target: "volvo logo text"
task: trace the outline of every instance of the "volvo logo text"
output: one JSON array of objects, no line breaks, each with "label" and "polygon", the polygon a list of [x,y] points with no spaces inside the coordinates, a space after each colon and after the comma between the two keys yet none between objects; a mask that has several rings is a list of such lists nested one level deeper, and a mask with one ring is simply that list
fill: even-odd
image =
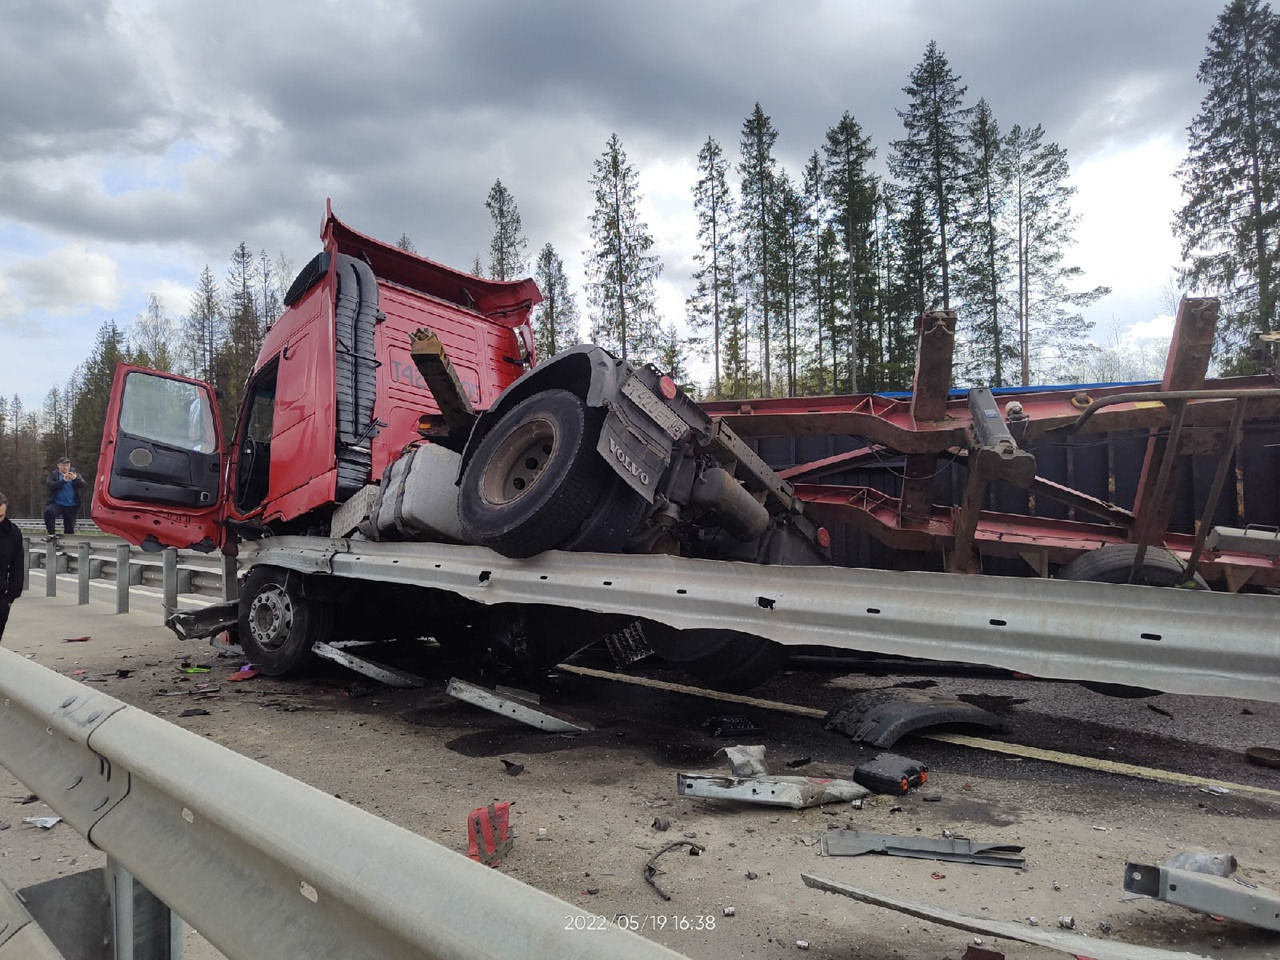
[{"label": "volvo logo text", "polygon": [[634,477],[638,478],[642,485],[648,486],[650,482],[650,476],[639,465],[634,462],[614,439],[610,436],[609,441],[610,452]]}]

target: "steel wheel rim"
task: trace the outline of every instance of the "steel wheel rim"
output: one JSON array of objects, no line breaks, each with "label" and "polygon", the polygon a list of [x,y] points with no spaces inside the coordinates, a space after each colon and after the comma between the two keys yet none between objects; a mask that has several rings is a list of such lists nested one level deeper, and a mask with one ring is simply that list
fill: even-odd
[{"label": "steel wheel rim", "polygon": [[287,592],[282,587],[273,585],[262,589],[252,601],[248,616],[250,630],[254,640],[265,650],[275,650],[283,645],[291,633],[294,617],[293,604]]},{"label": "steel wheel rim", "polygon": [[559,439],[555,423],[550,419],[539,417],[523,423],[502,442],[486,466],[480,479],[480,494],[484,501],[495,506],[502,506],[513,502],[528,494],[545,474],[545,467],[554,454]]}]

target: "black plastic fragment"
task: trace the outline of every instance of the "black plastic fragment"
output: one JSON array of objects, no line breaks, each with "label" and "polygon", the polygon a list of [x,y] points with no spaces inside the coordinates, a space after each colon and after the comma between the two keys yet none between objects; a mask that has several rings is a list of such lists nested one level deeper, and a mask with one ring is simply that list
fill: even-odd
[{"label": "black plastic fragment", "polygon": [[823,728],[843,733],[855,740],[883,748],[890,748],[905,735],[916,730],[943,725],[975,725],[1001,732],[1008,730],[1006,722],[991,712],[953,697],[904,688],[880,688],[854,694],[828,713]]}]

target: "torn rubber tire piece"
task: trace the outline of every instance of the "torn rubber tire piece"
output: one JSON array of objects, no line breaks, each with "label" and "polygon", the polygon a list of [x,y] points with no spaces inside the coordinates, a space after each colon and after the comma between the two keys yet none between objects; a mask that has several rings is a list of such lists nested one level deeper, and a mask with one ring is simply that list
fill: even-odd
[{"label": "torn rubber tire piece", "polygon": [[999,732],[1008,731],[1007,723],[994,713],[952,697],[933,695],[919,690],[899,688],[882,688],[854,694],[828,713],[823,728],[843,733],[855,741],[864,742],[882,748],[890,748],[905,735],[916,730],[946,725],[967,725],[980,726]]}]

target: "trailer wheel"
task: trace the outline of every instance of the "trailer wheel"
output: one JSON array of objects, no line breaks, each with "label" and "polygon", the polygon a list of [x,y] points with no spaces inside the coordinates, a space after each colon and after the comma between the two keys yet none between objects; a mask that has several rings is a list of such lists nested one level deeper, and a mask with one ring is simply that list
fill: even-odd
[{"label": "trailer wheel", "polygon": [[[1137,549],[1136,544],[1110,544],[1083,554],[1061,568],[1057,575],[1057,579],[1106,583],[1127,583]],[[1162,548],[1148,547],[1134,582],[1140,585],[1163,587],[1178,587],[1188,582],[1182,564],[1172,553]],[[1080,684],[1097,693],[1120,698],[1133,699],[1157,695],[1162,691],[1119,684],[1091,681]],[[1191,579],[1197,589],[1209,589],[1207,582],[1197,573]]]},{"label": "trailer wheel", "polygon": [[293,672],[306,658],[314,642],[328,642],[333,630],[333,608],[303,596],[301,574],[270,566],[258,566],[249,572],[242,587],[238,624],[239,640],[247,656],[257,669],[268,675],[279,676]]},{"label": "trailer wheel", "polygon": [[[1137,544],[1109,544],[1083,554],[1061,568],[1057,575],[1057,579],[1108,583],[1128,583],[1133,561],[1137,551]],[[1178,587],[1188,582],[1183,565],[1173,554],[1164,548],[1148,547],[1134,582],[1141,585],[1168,587]],[[1190,579],[1196,589],[1209,589],[1207,582],[1197,573]]]},{"label": "trailer wheel", "polygon": [[724,629],[706,629],[678,630],[662,624],[646,622],[644,628],[646,640],[658,655],[711,686],[726,691],[743,691],[759,685],[777,673],[787,661],[789,653],[785,645],[757,636]]},{"label": "trailer wheel", "polygon": [[565,389],[543,391],[519,403],[504,415],[478,445],[464,472],[459,493],[459,519],[468,539],[510,557],[527,557],[556,547],[570,538],[594,509],[612,473],[594,448],[604,411],[587,408],[580,398]]}]

